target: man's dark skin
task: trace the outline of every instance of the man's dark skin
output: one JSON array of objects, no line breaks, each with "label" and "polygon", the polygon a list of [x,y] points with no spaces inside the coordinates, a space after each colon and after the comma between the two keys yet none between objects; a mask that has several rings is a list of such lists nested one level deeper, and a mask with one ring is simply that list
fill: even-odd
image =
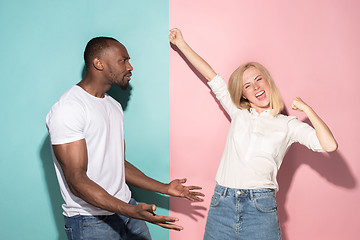
[{"label": "man's dark skin", "polygon": [[[87,176],[87,167],[88,163],[87,148],[85,138],[77,141],[69,143],[57,145],[53,145],[54,152],[64,174],[67,183],[71,191],[74,195],[95,206],[105,210],[131,218],[141,219],[168,229],[182,230],[182,227],[173,223],[179,220],[175,217],[165,216],[160,216],[155,214],[156,206],[142,203],[133,206],[118,199],[110,195],[106,191]],[[90,94],[96,97],[103,98],[105,94],[114,83],[124,89],[128,86],[131,78],[133,68],[129,62],[130,57],[125,47],[120,43],[114,40],[107,40],[108,48],[104,49],[99,56],[93,58],[91,62],[87,67],[87,71],[85,77],[77,84]],[[196,186],[182,186],[186,179],[176,179],[167,184],[162,183],[148,177],[130,163],[125,160],[125,177],[127,184],[147,190],[178,197],[186,198],[192,201],[204,201],[199,197],[205,195],[200,192],[195,192],[191,190],[202,189]]]}]

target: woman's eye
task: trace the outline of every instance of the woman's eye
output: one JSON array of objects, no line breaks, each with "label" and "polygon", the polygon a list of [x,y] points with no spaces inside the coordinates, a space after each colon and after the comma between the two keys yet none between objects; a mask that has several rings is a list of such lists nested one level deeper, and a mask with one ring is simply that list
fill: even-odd
[{"label": "woman's eye", "polygon": [[258,78],[257,81],[263,80],[262,79],[262,78]]}]

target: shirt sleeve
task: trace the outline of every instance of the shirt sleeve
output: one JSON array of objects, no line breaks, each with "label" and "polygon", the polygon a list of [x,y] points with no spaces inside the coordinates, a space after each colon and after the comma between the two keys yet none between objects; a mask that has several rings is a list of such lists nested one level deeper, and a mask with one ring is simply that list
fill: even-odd
[{"label": "shirt sleeve", "polygon": [[229,115],[232,118],[237,111],[239,110],[233,103],[231,99],[230,94],[228,91],[227,85],[224,80],[220,75],[216,75],[212,80],[208,82],[208,84],[225,110]]},{"label": "shirt sleeve", "polygon": [[315,152],[325,152],[322,148],[318,139],[316,133],[315,129],[306,123],[303,122],[299,120],[295,117],[293,117],[289,122],[290,137],[292,142],[298,142],[303,145]]},{"label": "shirt sleeve", "polygon": [[85,138],[84,133],[84,129],[86,121],[85,111],[78,103],[71,101],[65,101],[63,102],[59,102],[52,107],[46,118],[46,123],[50,136],[50,140],[52,145],[64,144],[76,141]]}]

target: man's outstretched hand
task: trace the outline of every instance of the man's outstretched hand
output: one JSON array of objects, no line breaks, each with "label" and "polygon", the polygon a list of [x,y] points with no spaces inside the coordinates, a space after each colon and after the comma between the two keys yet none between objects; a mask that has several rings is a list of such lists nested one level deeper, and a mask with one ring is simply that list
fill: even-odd
[{"label": "man's outstretched hand", "polygon": [[144,203],[138,203],[137,205],[131,206],[131,208],[129,214],[130,217],[143,220],[149,222],[167,229],[180,231],[183,230],[183,227],[179,225],[174,224],[174,222],[178,221],[178,218],[167,216],[163,216],[157,215],[153,212],[156,210],[156,206],[152,204],[153,205],[151,205]]},{"label": "man's outstretched hand", "polygon": [[191,201],[195,202],[196,201],[203,201],[203,199],[199,197],[203,197],[205,196],[203,193],[194,191],[192,190],[198,190],[202,189],[201,187],[197,186],[186,186],[182,185],[186,182],[186,178],[182,178],[184,179],[176,179],[172,181],[168,184],[168,189],[167,194],[171,196],[186,198]]}]

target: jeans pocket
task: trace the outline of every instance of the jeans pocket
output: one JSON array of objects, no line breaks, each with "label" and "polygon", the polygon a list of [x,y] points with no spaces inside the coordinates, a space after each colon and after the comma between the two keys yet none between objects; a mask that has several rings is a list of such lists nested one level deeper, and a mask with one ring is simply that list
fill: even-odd
[{"label": "jeans pocket", "polygon": [[275,197],[272,193],[271,195],[268,195],[255,197],[255,199],[253,200],[258,211],[265,213],[272,213],[277,211],[277,206],[276,202]]},{"label": "jeans pocket", "polygon": [[67,227],[65,224],[64,229],[67,236],[68,240],[72,240],[73,239],[73,235],[72,228],[71,227]]},{"label": "jeans pocket", "polygon": [[100,224],[104,222],[108,219],[109,216],[85,216],[87,217],[83,217],[82,222],[82,226],[92,226]]},{"label": "jeans pocket", "polygon": [[211,200],[210,207],[215,207],[219,205],[223,197],[219,194],[219,193],[215,192],[214,193]]}]

